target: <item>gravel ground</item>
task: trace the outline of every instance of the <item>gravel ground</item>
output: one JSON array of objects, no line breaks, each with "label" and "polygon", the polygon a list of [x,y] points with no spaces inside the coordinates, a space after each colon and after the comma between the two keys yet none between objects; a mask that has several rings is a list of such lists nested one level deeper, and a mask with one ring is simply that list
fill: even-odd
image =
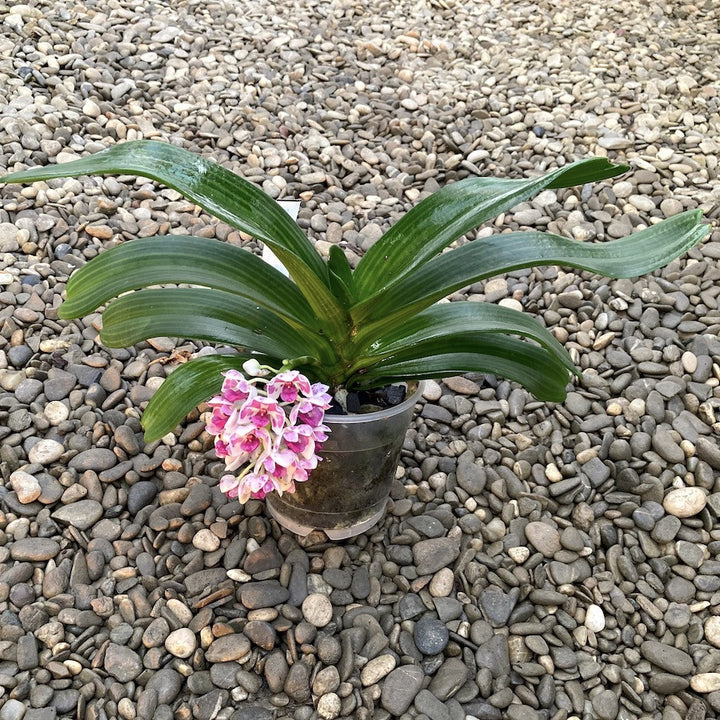
[{"label": "gravel ground", "polygon": [[[523,271],[473,286],[453,299],[488,300],[534,312],[570,350],[585,373],[563,404],[542,404],[511,383],[490,377],[449,378],[429,385],[407,440],[387,519],[373,531],[341,545],[281,533],[260,503],[228,503],[215,487],[220,470],[197,412],[173,435],[145,445],[139,422],[142,407],[190,344],[160,338],[126,351],[97,345],[98,314],[73,323],[58,322],[57,310],[68,275],[101,249],[133,237],[180,230],[240,243],[238,234],[199,213],[175,193],[134,178],[64,180],[4,189],[0,219],[0,720],[71,718],[271,720],[428,718],[432,720],[663,719],[720,717],[720,233],[652,277],[618,282],[558,269]],[[82,155],[124,139],[159,138],[202,152],[236,170],[277,198],[302,198],[299,220],[322,251],[338,242],[353,262],[404,210],[444,183],[477,173],[521,177],[593,153],[630,163],[633,172],[617,180],[578,190],[548,191],[499,218],[493,228],[540,227],[585,240],[605,240],[688,208],[702,207],[712,220],[718,215],[720,13],[714,0],[598,3],[581,0],[347,0],[294,2],[105,0],[32,0],[0,9],[0,165],[9,169]]]}]

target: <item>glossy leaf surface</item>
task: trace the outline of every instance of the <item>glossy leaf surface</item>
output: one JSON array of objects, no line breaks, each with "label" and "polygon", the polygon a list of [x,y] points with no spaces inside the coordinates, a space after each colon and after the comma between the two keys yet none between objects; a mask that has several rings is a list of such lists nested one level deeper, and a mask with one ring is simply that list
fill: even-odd
[{"label": "glossy leaf surface", "polygon": [[353,310],[354,322],[369,336],[383,332],[388,325],[398,326],[424,308],[454,292],[483,279],[522,268],[546,265],[557,265],[581,269],[611,277],[634,277],[657,269],[690,249],[708,234],[709,226],[701,224],[701,211],[688,211],[624,238],[602,243],[582,243],[565,237],[534,231],[506,233],[479,239],[439,255],[385,290],[382,294],[356,306]]},{"label": "glossy leaf surface", "polygon": [[174,189],[215,217],[267,243],[290,271],[296,256],[322,278],[325,274],[325,268],[320,257],[299,227],[281,207],[259,188],[216,163],[182,148],[163,142],[142,140],[120,143],[98,153],[65,163],[32,168],[3,176],[1,183],[16,183],[86,175],[121,174],[138,175],[152,179]]},{"label": "glossy leaf surface", "polygon": [[348,320],[341,304],[329,289],[327,267],[309,240],[281,206],[256,186],[216,163],[203,157],[168,143],[141,140],[121,143],[96,154],[66,163],[34,168],[6,175],[0,182],[14,183],[98,174],[134,174],[152,179],[175,190],[217,218],[265,242],[285,266],[317,316],[322,319],[326,333],[338,341],[343,337]]},{"label": "glossy leaf surface", "polygon": [[359,387],[373,387],[408,378],[429,379],[473,372],[493,373],[505,378],[519,382],[540,400],[560,402],[565,398],[569,375],[567,367],[543,348],[515,338],[502,335],[479,333],[459,339],[443,353],[435,352],[432,344],[420,343],[402,354],[376,364],[356,377]]},{"label": "glossy leaf surface", "polygon": [[220,344],[226,344],[269,355],[280,359],[307,356],[319,357],[327,348],[322,347],[318,339],[309,334],[302,335],[272,313],[242,298],[222,291],[199,288],[164,288],[140,290],[118,298],[109,304],[103,315],[103,328],[100,335],[101,342],[111,347],[130,346],[148,338],[169,336],[198,339]]},{"label": "glossy leaf surface", "polygon": [[[407,353],[414,354],[416,346],[421,345],[428,355],[446,353],[448,349],[462,345],[465,338],[479,333],[517,335],[530,339],[542,346],[545,350],[570,371],[575,372],[575,367],[561,344],[534,318],[512,309],[488,303],[458,302],[436,305],[414,316],[396,330],[385,335],[371,344],[359,364],[363,365],[363,360],[370,360],[401,357]],[[358,343],[365,339],[359,334]]]},{"label": "glossy leaf surface", "polygon": [[452,242],[466,233],[546,188],[567,187],[581,183],[613,177],[625,171],[627,167],[613,164],[602,158],[591,158],[553,171],[539,178],[516,180],[489,178],[470,178],[445,186],[415,206],[369,249],[356,268],[355,281],[360,299],[366,299],[391,285],[399,278],[409,275]]},{"label": "glossy leaf surface", "polygon": [[317,318],[294,283],[252,253],[220,241],[190,236],[159,236],[129,241],[102,253],[72,274],[67,284],[67,299],[60,308],[59,315],[63,318],[75,318],[88,314],[115,297],[131,290],[162,284],[188,284],[218,289],[245,297],[271,310],[290,322],[312,328]]}]

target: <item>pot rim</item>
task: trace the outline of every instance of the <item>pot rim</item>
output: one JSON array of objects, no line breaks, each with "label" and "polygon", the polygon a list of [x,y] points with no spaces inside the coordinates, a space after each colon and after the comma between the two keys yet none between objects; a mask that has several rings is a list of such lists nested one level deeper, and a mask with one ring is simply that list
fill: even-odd
[{"label": "pot rim", "polygon": [[325,415],[323,422],[327,425],[340,424],[352,424],[372,422],[396,416],[406,411],[410,406],[414,406],[421,396],[425,386],[425,381],[410,381],[396,384],[401,385],[405,385],[408,390],[412,390],[412,386],[416,384],[415,390],[409,395],[398,405],[373,412],[347,415]]}]

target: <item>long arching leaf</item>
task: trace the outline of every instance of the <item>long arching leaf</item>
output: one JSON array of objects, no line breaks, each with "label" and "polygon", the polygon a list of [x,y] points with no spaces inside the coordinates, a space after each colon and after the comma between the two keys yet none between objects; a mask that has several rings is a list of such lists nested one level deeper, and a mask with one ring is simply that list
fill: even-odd
[{"label": "long arching leaf", "polygon": [[94,174],[132,174],[150,178],[172,188],[217,218],[265,242],[285,266],[317,316],[322,319],[327,335],[339,341],[344,337],[349,321],[342,305],[329,289],[327,267],[311,243],[298,226],[280,206],[259,188],[214,162],[168,143],[141,140],[118,144],[96,154],[66,163],[34,168],[7,175],[0,179],[0,183],[15,183]]},{"label": "long arching leaf", "polygon": [[501,335],[480,333],[462,338],[452,344],[452,351],[441,354],[432,354],[422,342],[413,349],[370,367],[364,372],[360,372],[351,378],[349,384],[360,387],[373,387],[407,378],[428,379],[472,372],[492,373],[521,384],[540,400],[558,402],[565,400],[569,374],[567,367],[543,348],[515,338]]},{"label": "long arching leaf", "polygon": [[33,168],[9,174],[0,179],[0,183],[17,183],[85,175],[108,174],[128,174],[146,177],[174,189],[215,217],[267,243],[292,274],[291,266],[299,259],[321,277],[325,277],[325,267],[319,255],[298,226],[282,208],[259,188],[209,159],[168,143],[149,140],[140,140],[120,143],[98,153],[65,163]]},{"label": "long arching leaf", "polygon": [[449,348],[454,348],[463,343],[463,338],[480,333],[493,333],[522,336],[537,343],[571,372],[578,372],[564,348],[536,319],[516,310],[488,303],[459,302],[436,305],[418,314],[393,331],[374,340],[361,331],[355,340],[361,347],[365,341],[371,343],[360,354],[355,364],[360,367],[374,361],[391,357],[403,356],[409,352],[414,354],[416,346],[421,344],[427,355],[446,353]]},{"label": "long arching leaf", "polygon": [[312,328],[316,320],[312,311],[294,283],[252,253],[216,240],[191,236],[160,236],[129,241],[102,253],[72,274],[66,288],[67,299],[59,309],[60,318],[75,318],[88,314],[111,299],[128,291],[163,284],[187,284],[218,289],[248,298],[269,309],[289,322]]},{"label": "long arching leaf", "polygon": [[149,338],[165,336],[189,338],[230,345],[284,359],[308,356],[320,359],[329,351],[326,341],[310,334],[302,335],[272,313],[240,297],[223,291],[199,288],[165,288],[142,290],[127,294],[111,302],[103,314],[103,327],[99,340],[111,347],[126,347]]},{"label": "long arching leaf", "polygon": [[353,308],[353,321],[369,336],[382,334],[391,328],[398,327],[421,310],[449,294],[480,280],[521,268],[545,265],[557,265],[578,268],[610,277],[634,277],[655,270],[690,249],[709,233],[709,226],[701,224],[701,211],[687,211],[625,238],[602,243],[583,243],[560,236],[533,231],[502,234],[474,241],[439,255],[377,296]]},{"label": "long arching leaf", "polygon": [[516,180],[492,178],[469,178],[444,187],[421,202],[411,210],[371,247],[359,263],[355,272],[355,282],[359,297],[364,300],[380,292],[398,279],[410,274],[452,242],[489,219],[493,218],[546,188],[566,187],[612,177],[626,171],[626,166],[614,165],[602,158],[591,158],[553,171],[539,178]]},{"label": "long arching leaf", "polygon": [[176,368],[164,381],[154,394],[142,416],[142,423],[145,430],[145,442],[151,442],[160,438],[169,432],[184,419],[187,414],[200,403],[205,401],[220,391],[223,379],[221,372],[228,369],[241,369],[244,361],[249,357],[245,355],[212,355],[195,358]]}]

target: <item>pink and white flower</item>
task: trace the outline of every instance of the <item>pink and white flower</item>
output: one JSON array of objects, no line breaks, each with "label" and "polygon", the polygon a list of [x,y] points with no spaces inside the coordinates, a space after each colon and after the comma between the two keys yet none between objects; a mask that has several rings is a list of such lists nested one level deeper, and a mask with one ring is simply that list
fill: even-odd
[{"label": "pink and white flower", "polygon": [[224,379],[221,392],[224,400],[231,403],[239,402],[243,402],[254,397],[257,393],[257,389],[245,379],[245,377],[239,371],[230,369],[223,373]]},{"label": "pink and white flower", "polygon": [[255,499],[263,499],[267,494],[275,489],[275,485],[271,477],[268,474],[251,472],[242,477],[239,482],[239,486],[238,501],[242,504],[248,501],[251,497]]},{"label": "pink and white flower", "polygon": [[278,433],[286,423],[286,416],[284,411],[280,405],[273,399],[266,397],[256,397],[245,402],[240,410],[239,416],[241,420],[248,421],[259,428],[264,428],[270,425],[274,433]]},{"label": "pink and white flower", "polygon": [[[326,441],[329,428],[322,424],[325,410],[330,406],[331,399],[324,384],[313,384],[297,370],[280,372],[267,382],[261,379],[261,373],[255,372],[250,380],[237,370],[225,371],[221,393],[208,402],[212,410],[205,429],[213,436],[217,455],[224,460],[226,470],[230,473],[240,470],[239,475],[227,474],[220,479],[219,488],[230,498],[237,498],[242,504],[251,498],[262,499],[270,492],[294,492],[296,482],[305,482],[319,461],[320,443]],[[263,375],[268,374],[263,366]]]},{"label": "pink and white flower", "polygon": [[283,402],[294,403],[297,399],[300,392],[306,397],[311,395],[311,385],[308,379],[295,370],[278,373],[267,385],[267,392],[269,397],[276,399],[279,397]]}]

